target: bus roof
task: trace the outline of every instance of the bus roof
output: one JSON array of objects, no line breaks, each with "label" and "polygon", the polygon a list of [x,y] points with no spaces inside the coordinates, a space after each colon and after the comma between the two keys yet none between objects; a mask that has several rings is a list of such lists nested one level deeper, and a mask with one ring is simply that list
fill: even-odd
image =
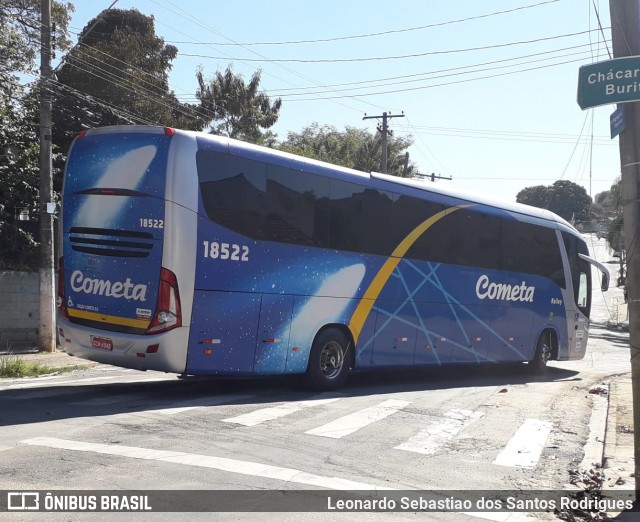
[{"label": "bus roof", "polygon": [[[421,179],[403,178],[386,174],[374,172],[369,173],[274,149],[226,137],[194,131],[188,131],[175,129],[175,132],[215,142],[238,152],[243,151],[251,155],[268,155],[274,158],[280,158],[284,163],[294,162],[312,167],[315,171],[326,175],[330,172],[359,177],[365,180],[379,180],[383,182],[414,189],[450,198],[454,198],[463,202],[475,203],[498,210],[503,210],[537,220],[550,221],[564,226],[576,234],[580,234],[571,224],[551,211],[523,204],[507,202],[489,198],[485,198],[456,189],[451,189],[433,184]],[[165,127],[133,125],[134,126],[115,126],[90,129],[88,133],[127,132],[167,132]]]}]

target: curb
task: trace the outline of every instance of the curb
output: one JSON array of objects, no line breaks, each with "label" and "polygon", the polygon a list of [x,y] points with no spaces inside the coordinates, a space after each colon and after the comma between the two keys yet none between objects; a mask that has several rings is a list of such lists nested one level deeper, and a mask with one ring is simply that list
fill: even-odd
[{"label": "curb", "polygon": [[609,421],[610,403],[611,397],[610,392],[611,386],[610,382],[605,382],[599,385],[593,386],[588,390],[592,397],[592,410],[589,423],[589,435],[584,448],[585,454],[583,459],[578,467],[580,470],[601,469],[605,466],[605,451],[607,428]]}]

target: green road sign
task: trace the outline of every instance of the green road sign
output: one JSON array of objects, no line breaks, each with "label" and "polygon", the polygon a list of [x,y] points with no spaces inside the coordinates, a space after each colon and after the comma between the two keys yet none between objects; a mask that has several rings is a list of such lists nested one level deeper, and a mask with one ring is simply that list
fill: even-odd
[{"label": "green road sign", "polygon": [[579,71],[578,94],[577,100],[580,107],[584,109],[602,105],[629,102],[640,100],[640,56],[632,56],[595,63],[580,67]]}]

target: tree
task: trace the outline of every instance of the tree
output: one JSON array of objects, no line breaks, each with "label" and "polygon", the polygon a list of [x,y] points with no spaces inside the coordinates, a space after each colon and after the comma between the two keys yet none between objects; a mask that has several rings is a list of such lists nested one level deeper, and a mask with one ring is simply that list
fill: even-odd
[{"label": "tree", "polygon": [[154,19],[135,10],[108,9],[87,24],[79,36],[79,44],[69,53],[57,74],[59,87],[54,105],[54,144],[66,152],[74,136],[82,129],[99,126],[122,124],[155,124],[190,129],[201,129],[204,123],[198,114],[196,105],[181,104],[169,87],[168,79],[172,61],[177,57],[178,50],[175,46],[165,45],[164,40],[156,35]]},{"label": "tree", "polygon": [[[321,126],[317,123],[313,123],[299,133],[289,132],[286,140],[280,144],[278,148],[293,153],[366,172],[378,171],[380,163],[381,140],[379,135],[373,135],[366,129],[359,129],[347,126],[344,132],[338,131],[335,127],[327,125]],[[392,136],[388,140],[388,174],[399,176],[404,174],[405,151],[412,143],[411,138],[396,138]],[[406,173],[407,177],[415,174],[417,170],[414,164],[410,162]]]},{"label": "tree", "polygon": [[258,70],[254,74],[247,85],[242,76],[234,74],[230,64],[224,73],[218,71],[206,82],[202,69],[195,74],[199,85],[196,95],[200,102],[200,111],[206,115],[207,120],[205,126],[210,127],[210,132],[255,143],[263,143],[265,136],[260,129],[268,129],[276,123],[282,104],[282,99],[278,98],[272,102],[267,94],[258,91],[262,73]]},{"label": "tree", "polygon": [[549,210],[559,215],[568,221],[586,221],[590,220],[590,213],[591,199],[583,187],[570,181],[560,180],[547,187],[543,186],[528,187],[519,192],[516,197],[517,202]]},{"label": "tree", "polygon": [[539,185],[537,186],[527,187],[519,192],[516,197],[517,202],[540,208],[546,208],[549,200],[549,187]]},{"label": "tree", "polygon": [[[40,12],[41,4],[40,0],[3,0],[0,4],[0,92],[4,91],[9,81],[16,78],[15,73],[35,73],[37,68],[35,59],[40,46]],[[67,30],[70,14],[75,9],[71,3],[53,0],[52,5],[52,18],[54,24],[52,36],[55,43],[55,48],[65,51],[70,45]]]},{"label": "tree", "polygon": [[614,213],[608,226],[607,235],[607,240],[611,248],[617,251],[621,251],[623,244],[622,238],[624,221],[623,220],[622,184],[621,179],[619,177],[608,192],[608,196],[602,205],[612,208]]},{"label": "tree", "polygon": [[[10,266],[14,268],[27,268],[37,266],[37,230],[39,187],[38,88],[24,84],[24,75],[36,76],[37,70],[36,60],[40,45],[40,0],[3,0],[0,4],[0,266]],[[66,50],[70,44],[67,32],[69,13],[74,9],[72,3],[52,1],[53,34],[55,43],[54,50]]]}]

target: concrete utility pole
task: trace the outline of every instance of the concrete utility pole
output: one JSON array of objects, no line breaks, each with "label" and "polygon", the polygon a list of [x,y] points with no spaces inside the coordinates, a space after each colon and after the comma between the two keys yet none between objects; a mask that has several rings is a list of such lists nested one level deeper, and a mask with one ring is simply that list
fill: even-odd
[{"label": "concrete utility pole", "polygon": [[399,117],[404,117],[404,113],[397,115],[388,114],[387,112],[383,112],[383,114],[379,116],[367,116],[363,117],[363,120],[370,119],[377,119],[382,118],[382,124],[378,125],[377,129],[381,134],[382,141],[381,148],[381,154],[380,171],[383,173],[387,173],[387,136],[391,134],[391,131],[388,130],[388,119]]},{"label": "concrete utility pole", "polygon": [[[640,167],[640,102],[625,103],[626,117],[626,130],[619,135],[624,227],[627,267],[627,277],[626,282],[628,294],[630,348],[634,427],[634,448],[636,500],[640,500]],[[609,0],[614,58],[640,55],[640,12],[638,0]]]},{"label": "concrete utility pole", "polygon": [[40,172],[39,207],[41,245],[40,250],[40,304],[39,309],[40,315],[39,338],[40,349],[50,352],[56,351],[55,326],[55,292],[53,234],[53,213],[55,209],[53,202],[52,157],[51,151],[52,141],[51,121],[52,101],[50,81],[52,76],[51,59],[51,5],[50,0],[41,0],[41,74],[40,125],[39,134],[40,154],[39,158]]}]

